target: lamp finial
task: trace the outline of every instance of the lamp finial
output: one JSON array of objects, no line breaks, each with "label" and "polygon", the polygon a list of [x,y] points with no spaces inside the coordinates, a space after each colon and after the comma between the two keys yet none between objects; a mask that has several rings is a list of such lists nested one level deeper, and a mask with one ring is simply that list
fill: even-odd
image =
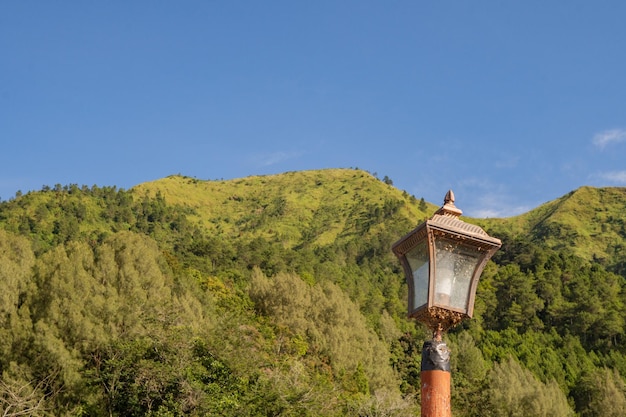
[{"label": "lamp finial", "polygon": [[444,198],[444,205],[447,204],[451,203],[454,206],[455,198],[453,191],[450,189],[446,194]]},{"label": "lamp finial", "polygon": [[450,189],[446,194],[444,198],[444,205],[434,214],[453,216],[459,217],[462,213],[462,210],[458,209],[454,204],[455,198],[453,191]]}]

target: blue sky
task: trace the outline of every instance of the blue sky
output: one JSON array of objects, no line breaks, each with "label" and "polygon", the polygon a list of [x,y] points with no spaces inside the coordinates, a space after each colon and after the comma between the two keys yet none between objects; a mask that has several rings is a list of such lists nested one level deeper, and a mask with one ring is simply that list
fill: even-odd
[{"label": "blue sky", "polygon": [[522,213],[584,185],[626,187],[626,2],[620,1],[332,1],[109,1],[105,2],[4,0],[0,4],[0,198],[7,201],[19,190],[25,192],[59,184],[114,186],[126,188],[177,173],[203,179],[226,179],[299,170],[357,167],[392,179],[396,187],[439,205],[448,189],[454,190],[458,206],[469,216],[509,216]]}]

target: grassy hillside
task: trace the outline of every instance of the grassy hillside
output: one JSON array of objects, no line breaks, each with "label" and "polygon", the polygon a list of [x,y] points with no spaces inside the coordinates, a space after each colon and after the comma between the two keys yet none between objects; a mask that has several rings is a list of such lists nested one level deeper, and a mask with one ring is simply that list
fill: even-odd
[{"label": "grassy hillside", "polygon": [[[429,203],[420,208],[416,198],[378,180],[365,171],[348,169],[323,170],[292,172],[277,175],[257,176],[225,181],[209,181],[180,176],[173,176],[136,186],[132,189],[140,195],[162,195],[168,203],[190,208],[194,214],[189,217],[213,234],[231,238],[245,236],[259,236],[280,241],[288,248],[305,243],[325,246],[333,241],[354,238],[362,232],[355,226],[359,221],[368,222],[389,205],[400,204],[398,215],[416,224],[433,214],[438,205]],[[468,219],[511,239],[521,237],[556,250],[566,249],[585,260],[598,262],[611,269],[623,271],[626,250],[626,188],[602,188],[582,187],[519,216],[502,219]]]},{"label": "grassy hillside", "polygon": [[244,234],[278,239],[288,247],[293,247],[305,241],[321,245],[327,244],[337,239],[352,235],[357,231],[353,223],[359,220],[368,221],[369,210],[384,210],[385,202],[401,203],[400,215],[413,219],[425,217],[435,206],[427,205],[425,210],[420,211],[415,199],[376,179],[362,170],[328,169],[329,170],[293,172],[278,175],[250,177],[226,181],[206,181],[180,176],[173,176],[136,186],[133,190],[140,194],[155,196],[159,192],[169,203],[191,208],[195,214],[192,218],[213,234],[228,237],[239,237]]},{"label": "grassy hillside", "polygon": [[598,263],[623,275],[626,274],[626,194],[626,188],[612,187],[602,188],[582,187],[519,216],[503,219],[478,220],[510,240],[517,238],[524,239],[557,250],[564,250],[590,262]]},{"label": "grassy hillside", "polygon": [[623,257],[626,253],[624,244],[626,237],[626,188],[602,188],[582,187],[558,200],[549,217],[534,226],[531,231],[537,238],[541,238],[551,247],[557,248],[561,247],[570,249],[578,256],[603,263],[615,264],[617,258]]}]

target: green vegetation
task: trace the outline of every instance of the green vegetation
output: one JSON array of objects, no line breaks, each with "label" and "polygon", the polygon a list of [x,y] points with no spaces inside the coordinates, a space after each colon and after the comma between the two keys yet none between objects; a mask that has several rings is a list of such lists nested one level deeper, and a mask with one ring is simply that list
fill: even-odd
[{"label": "green vegetation", "polygon": [[[433,213],[437,206],[395,189],[387,176],[382,181],[364,171],[347,169],[297,172],[227,181],[204,181],[176,175],[123,191],[115,187],[53,186],[0,203],[0,408],[4,415],[77,416],[418,416],[421,343],[429,337],[424,327],[405,318],[407,292],[400,265],[390,251],[391,244]],[[453,408],[456,417],[525,416],[623,416],[626,411],[626,262],[625,189],[584,187],[521,216],[507,219],[468,219],[503,240],[503,247],[487,266],[479,286],[474,317],[446,335],[453,352]]]}]

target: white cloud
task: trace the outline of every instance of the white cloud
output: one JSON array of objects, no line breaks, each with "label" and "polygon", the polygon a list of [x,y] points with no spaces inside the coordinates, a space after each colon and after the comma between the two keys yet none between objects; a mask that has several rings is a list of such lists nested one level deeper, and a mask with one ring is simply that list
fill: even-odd
[{"label": "white cloud", "polygon": [[468,217],[479,218],[502,218],[513,217],[518,215],[523,214],[533,209],[533,208],[526,206],[520,206],[516,207],[502,207],[495,209],[491,208],[489,209],[475,209],[468,213]]},{"label": "white cloud", "polygon": [[265,167],[270,166],[292,159],[300,157],[304,152],[297,151],[291,152],[279,151],[277,152],[267,153],[254,155],[253,158],[257,166]]},{"label": "white cloud", "polygon": [[509,169],[517,167],[519,163],[520,158],[516,156],[509,156],[495,161],[495,167],[501,169]]},{"label": "white cloud", "polygon": [[510,217],[525,213],[535,208],[527,205],[516,204],[510,196],[499,195],[495,194],[486,194],[480,198],[475,202],[473,207],[468,207],[468,210],[464,212],[465,215],[476,218],[497,218]]},{"label": "white cloud", "polygon": [[526,204],[521,204],[516,195],[511,193],[507,185],[495,183],[487,179],[479,177],[467,177],[460,181],[458,193],[455,191],[457,199],[456,206],[462,210],[465,216],[477,218],[499,218],[515,216],[526,212],[533,208]]},{"label": "white cloud", "polygon": [[596,177],[609,182],[616,185],[626,185],[626,171],[613,171],[601,173],[596,175]]},{"label": "white cloud", "polygon": [[611,129],[595,134],[592,141],[593,144],[601,149],[610,144],[622,142],[626,141],[626,129]]}]

